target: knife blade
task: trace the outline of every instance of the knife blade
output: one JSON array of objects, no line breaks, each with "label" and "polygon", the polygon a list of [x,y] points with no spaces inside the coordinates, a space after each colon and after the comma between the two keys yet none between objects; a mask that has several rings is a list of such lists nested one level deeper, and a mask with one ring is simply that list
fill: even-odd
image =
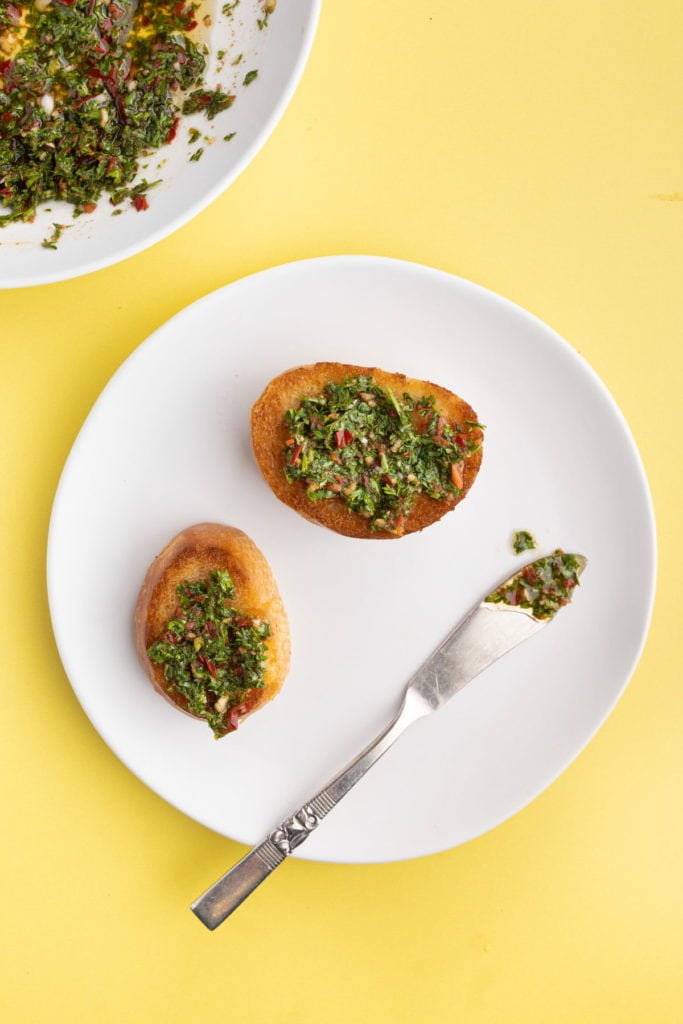
[{"label": "knife blade", "polygon": [[497,586],[456,626],[407,683],[399,709],[385,729],[349,764],[309,801],[284,820],[241,860],[191,904],[191,909],[207,928],[214,930],[315,830],[323,819],[414,721],[442,707],[466,685],[494,662],[544,627],[571,599],[587,562],[585,556],[558,551],[530,562]]}]

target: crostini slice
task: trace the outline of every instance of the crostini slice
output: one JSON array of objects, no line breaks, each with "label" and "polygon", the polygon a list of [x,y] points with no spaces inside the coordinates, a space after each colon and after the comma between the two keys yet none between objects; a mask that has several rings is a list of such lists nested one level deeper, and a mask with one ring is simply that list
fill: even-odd
[{"label": "crostini slice", "polygon": [[276,496],[306,519],[352,538],[391,539],[419,531],[437,521],[465,498],[475,480],[482,461],[483,428],[470,404],[442,386],[375,368],[332,362],[323,362],[291,368],[270,381],[251,410],[252,448],[261,473]]},{"label": "crostini slice", "polygon": [[195,718],[206,720],[217,738],[234,731],[240,722],[277,695],[287,674],[290,661],[290,640],[286,611],[267,560],[251,539],[236,527],[213,523],[202,523],[188,527],[175,536],[152,563],[142,584],[135,611],[135,639],[138,656],[154,688],[176,707]]}]

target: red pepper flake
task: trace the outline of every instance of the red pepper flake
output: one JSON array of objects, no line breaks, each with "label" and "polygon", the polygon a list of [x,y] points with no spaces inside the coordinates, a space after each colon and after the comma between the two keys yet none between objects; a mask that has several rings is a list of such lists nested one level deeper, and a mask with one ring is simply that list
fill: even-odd
[{"label": "red pepper flake", "polygon": [[239,723],[239,714],[237,708],[233,708],[230,712],[229,718],[230,726],[232,730],[237,730]]},{"label": "red pepper flake", "polygon": [[137,211],[143,211],[148,209],[149,205],[148,201],[145,195],[137,195],[133,196],[131,200],[133,205]]},{"label": "red pepper flake", "polygon": [[166,144],[170,144],[175,138],[177,134],[180,117],[175,117],[170,128],[168,133],[166,137]]},{"label": "red pepper flake", "polygon": [[335,431],[335,439],[337,448],[339,449],[343,448],[351,442],[353,438],[353,435],[348,429]]},{"label": "red pepper flake", "polygon": [[215,679],[217,676],[216,668],[214,664],[203,654],[199,654],[199,658],[200,662],[204,665],[211,676]]},{"label": "red pepper flake", "polygon": [[299,443],[293,450],[291,459],[290,463],[292,466],[297,465],[300,459],[301,453],[303,449],[303,443]]}]

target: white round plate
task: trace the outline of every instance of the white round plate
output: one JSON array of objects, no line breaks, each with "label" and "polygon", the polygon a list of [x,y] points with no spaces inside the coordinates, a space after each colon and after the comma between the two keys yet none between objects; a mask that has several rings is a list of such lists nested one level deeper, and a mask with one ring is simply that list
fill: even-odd
[{"label": "white round plate", "polygon": [[[618,408],[590,367],[552,330],[515,305],[473,284],[418,265],[374,257],[345,256],[286,264],[236,282],[183,310],[136,350],[103,391],[74,444],[59,485],[50,526],[48,561],[49,599],[56,638],[67,674],[83,707],[101,736],[140,779],[188,816],[233,839],[252,844],[307,799],[371,739],[393,713],[406,680],[468,609],[524,561],[511,550],[512,531],[525,528],[536,535],[539,555],[559,547],[587,555],[589,564],[573,603],[539,634],[488,669],[442,711],[414,725],[296,853],[306,858],[344,862],[378,862],[420,856],[452,847],[494,827],[531,800],[572,761],[609,713],[634,668],[648,628],[655,580],[655,532],[650,497],[637,449]],[[335,360],[399,371],[442,384],[467,398],[487,427],[482,470],[465,502],[423,533],[377,543],[344,538],[304,520],[274,497],[257,470],[250,446],[249,410],[270,378],[289,367],[318,360]],[[153,557],[181,527],[204,520],[232,523],[249,533],[270,561],[290,616],[293,656],[290,675],[279,697],[222,741],[156,695],[135,657],[132,622],[137,592]]]},{"label": "white round plate", "polygon": [[[314,37],[321,0],[282,0],[262,30],[257,25],[263,18],[263,0],[242,0],[230,16],[222,15],[222,0],[210,0],[201,10],[212,15],[212,26],[200,30],[209,49],[206,78],[209,85],[219,83],[236,96],[233,106],[210,121],[200,114],[183,117],[175,140],[148,159],[139,177],[162,182],[149,192],[149,209],[138,213],[128,202],[119,206],[124,215],[112,216],[113,208],[104,197],[93,214],[72,219],[73,207],[55,201],[40,209],[33,223],[14,223],[0,229],[0,288],[13,288],[65,280],[109,266],[147,248],[188,222],[230,185],[259,151],[279,121],[301,77]],[[54,251],[40,244],[53,234],[55,223],[69,225]],[[211,140],[189,145],[188,133],[194,127]],[[247,71],[258,70],[258,75],[246,88],[243,83]],[[202,158],[193,162],[188,157],[203,145]],[[233,132],[235,136],[227,142],[223,138]]]}]

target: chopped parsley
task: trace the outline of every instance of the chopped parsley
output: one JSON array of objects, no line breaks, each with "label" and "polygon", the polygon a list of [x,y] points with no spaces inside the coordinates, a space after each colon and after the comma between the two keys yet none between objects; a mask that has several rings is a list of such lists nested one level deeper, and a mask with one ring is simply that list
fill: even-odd
[{"label": "chopped parsley", "polygon": [[193,90],[183,102],[182,109],[182,114],[190,114],[200,112],[204,113],[207,118],[211,120],[220,112],[232,106],[236,96],[225,93],[222,89],[218,87],[212,90],[202,89]]},{"label": "chopped parsley", "polygon": [[167,622],[161,635],[148,649],[147,654],[153,662],[163,666],[167,688],[182,695],[190,711],[206,720],[217,738],[237,728],[239,717],[247,712],[255,701],[255,690],[263,689],[267,650],[266,640],[270,634],[269,623],[244,614],[234,607],[235,588],[229,572],[214,570],[206,581],[191,582],[186,580],[177,585],[178,606],[172,619]]},{"label": "chopped parsley", "polygon": [[422,494],[439,501],[455,502],[464,487],[463,475],[465,459],[481,446],[480,425],[475,423],[451,424],[439,413],[433,396],[414,398],[406,392],[400,397],[376,383],[371,376],[347,377],[341,384],[328,383],[322,395],[304,398],[296,408],[289,409],[285,415],[288,437],[283,454],[283,470],[288,482],[302,481],[311,502],[340,498],[349,510],[368,519],[372,530],[401,535],[417,496]]},{"label": "chopped parsley", "polygon": [[68,229],[68,225],[64,225],[56,223],[53,223],[53,231],[52,235],[44,239],[41,243],[42,247],[55,250],[57,249],[57,243],[61,237],[64,231]]},{"label": "chopped parsley", "polygon": [[520,554],[528,550],[534,550],[537,546],[536,541],[532,534],[525,530],[515,531],[512,544],[515,553]]},{"label": "chopped parsley", "polygon": [[56,0],[50,3],[0,1],[0,225],[33,219],[40,204],[60,199],[74,206],[74,215],[93,212],[99,199],[108,192],[116,204],[127,198],[137,210],[147,209],[144,191],[131,187],[143,158],[175,138],[181,113],[203,112],[209,119],[232,104],[234,98],[219,88],[207,89],[203,80],[206,68],[205,48],[192,39],[199,3],[186,0]]},{"label": "chopped parsley", "polygon": [[247,86],[258,77],[258,70],[256,69],[248,71],[243,80],[243,85]]},{"label": "chopped parsley", "polygon": [[559,609],[570,602],[575,588],[579,583],[579,576],[585,564],[585,560],[573,554],[566,554],[558,548],[552,555],[538,560],[528,565],[485,599],[489,603],[502,603],[531,611],[532,615],[539,620],[553,617]]}]

